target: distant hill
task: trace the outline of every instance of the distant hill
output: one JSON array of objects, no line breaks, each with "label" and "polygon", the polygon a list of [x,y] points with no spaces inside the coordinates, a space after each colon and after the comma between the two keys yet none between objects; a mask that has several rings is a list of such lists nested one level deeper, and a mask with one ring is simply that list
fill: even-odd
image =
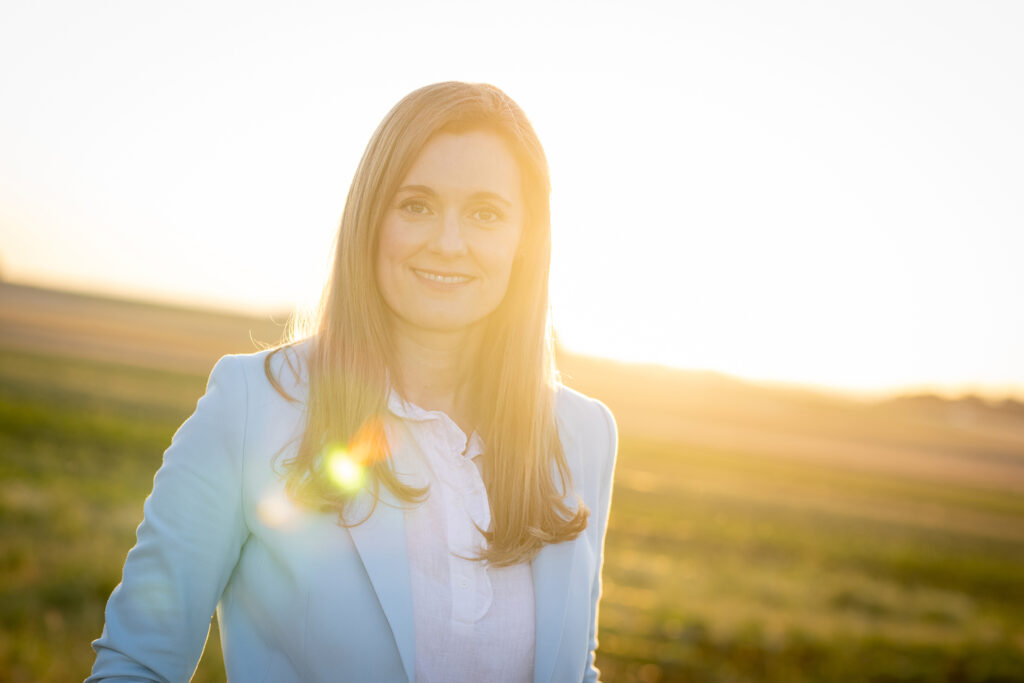
[{"label": "distant hill", "polygon": [[1024,401],[1009,398],[998,401],[991,401],[975,395],[967,395],[957,399],[948,399],[931,394],[900,395],[881,402],[886,405],[922,413],[940,414],[981,412],[998,414],[1010,419],[1024,419]]},{"label": "distant hill", "polygon": [[[609,404],[625,433],[675,443],[740,448],[749,452],[815,458],[822,453],[860,465],[873,462],[884,467],[887,455],[898,454],[901,463],[912,457],[935,458],[935,454],[1024,464],[1024,403],[1016,400],[989,402],[973,395],[954,400],[931,395],[909,395],[874,401],[805,389],[750,382],[718,372],[687,370],[620,362],[577,355],[559,350],[558,359],[564,382]],[[66,355],[205,375],[222,354],[251,352],[280,339],[288,316],[252,316],[79,294],[0,282],[0,347]]]},{"label": "distant hill", "polygon": [[226,312],[99,296],[0,282],[0,347],[14,348],[61,354],[204,374],[208,372],[217,358],[225,354],[252,352],[264,344],[277,342],[282,335],[288,315],[258,317]]}]

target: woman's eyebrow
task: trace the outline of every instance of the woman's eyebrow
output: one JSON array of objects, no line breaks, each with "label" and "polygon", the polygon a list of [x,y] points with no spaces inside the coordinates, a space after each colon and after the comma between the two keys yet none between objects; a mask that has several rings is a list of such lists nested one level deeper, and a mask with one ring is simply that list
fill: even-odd
[{"label": "woman's eyebrow", "polygon": [[425,194],[434,197],[438,194],[430,187],[423,185],[407,185],[399,188],[396,192],[403,192]]},{"label": "woman's eyebrow", "polygon": [[[487,200],[501,203],[507,206],[511,206],[512,202],[503,196],[494,192],[481,190],[472,193],[469,197],[470,201],[476,201]],[[428,186],[422,185],[406,185],[399,188],[395,194],[401,193],[420,194],[432,197],[438,197],[437,192]]]},{"label": "woman's eyebrow", "polygon": [[475,201],[484,200],[488,200],[502,203],[508,206],[511,206],[511,202],[500,194],[487,191],[480,191],[473,193],[470,197],[470,199]]}]

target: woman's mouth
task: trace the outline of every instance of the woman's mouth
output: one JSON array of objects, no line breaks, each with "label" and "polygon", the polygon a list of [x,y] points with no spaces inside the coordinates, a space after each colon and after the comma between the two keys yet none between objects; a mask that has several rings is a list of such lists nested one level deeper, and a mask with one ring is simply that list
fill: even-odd
[{"label": "woman's mouth", "polygon": [[413,272],[419,277],[429,281],[444,284],[462,284],[470,281],[472,278],[466,275],[455,273],[449,273],[430,271],[412,268]]}]

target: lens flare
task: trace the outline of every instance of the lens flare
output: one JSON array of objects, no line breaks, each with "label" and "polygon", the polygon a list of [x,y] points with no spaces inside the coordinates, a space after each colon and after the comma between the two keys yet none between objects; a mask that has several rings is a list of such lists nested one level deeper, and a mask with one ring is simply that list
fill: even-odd
[{"label": "lens flare", "polygon": [[343,448],[335,448],[328,453],[326,461],[326,469],[328,476],[334,484],[347,491],[355,491],[361,487],[365,479],[365,467],[353,457]]},{"label": "lens flare", "polygon": [[284,490],[266,492],[260,499],[257,506],[257,515],[264,524],[276,528],[283,528],[291,525],[298,517],[298,511]]},{"label": "lens flare", "polygon": [[347,445],[335,443],[325,448],[321,455],[325,476],[336,486],[346,492],[353,493],[365,485],[371,467],[388,453],[387,436],[384,424],[379,418],[370,418],[359,430]]}]

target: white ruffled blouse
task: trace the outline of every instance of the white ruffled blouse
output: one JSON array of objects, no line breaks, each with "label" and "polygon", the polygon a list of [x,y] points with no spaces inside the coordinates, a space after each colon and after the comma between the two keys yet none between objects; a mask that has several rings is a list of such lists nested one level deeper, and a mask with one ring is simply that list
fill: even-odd
[{"label": "white ruffled blouse", "polygon": [[394,390],[389,394],[388,409],[402,421],[387,431],[396,471],[412,486],[430,486],[425,502],[409,507],[404,514],[414,611],[415,641],[415,681],[419,683],[473,681],[533,681],[535,618],[532,576],[529,562],[498,568],[470,559],[479,553],[485,542],[479,530],[490,526],[490,514],[487,494],[476,458],[483,452],[483,443],[475,431],[470,438],[443,412],[426,410],[402,399]]}]

